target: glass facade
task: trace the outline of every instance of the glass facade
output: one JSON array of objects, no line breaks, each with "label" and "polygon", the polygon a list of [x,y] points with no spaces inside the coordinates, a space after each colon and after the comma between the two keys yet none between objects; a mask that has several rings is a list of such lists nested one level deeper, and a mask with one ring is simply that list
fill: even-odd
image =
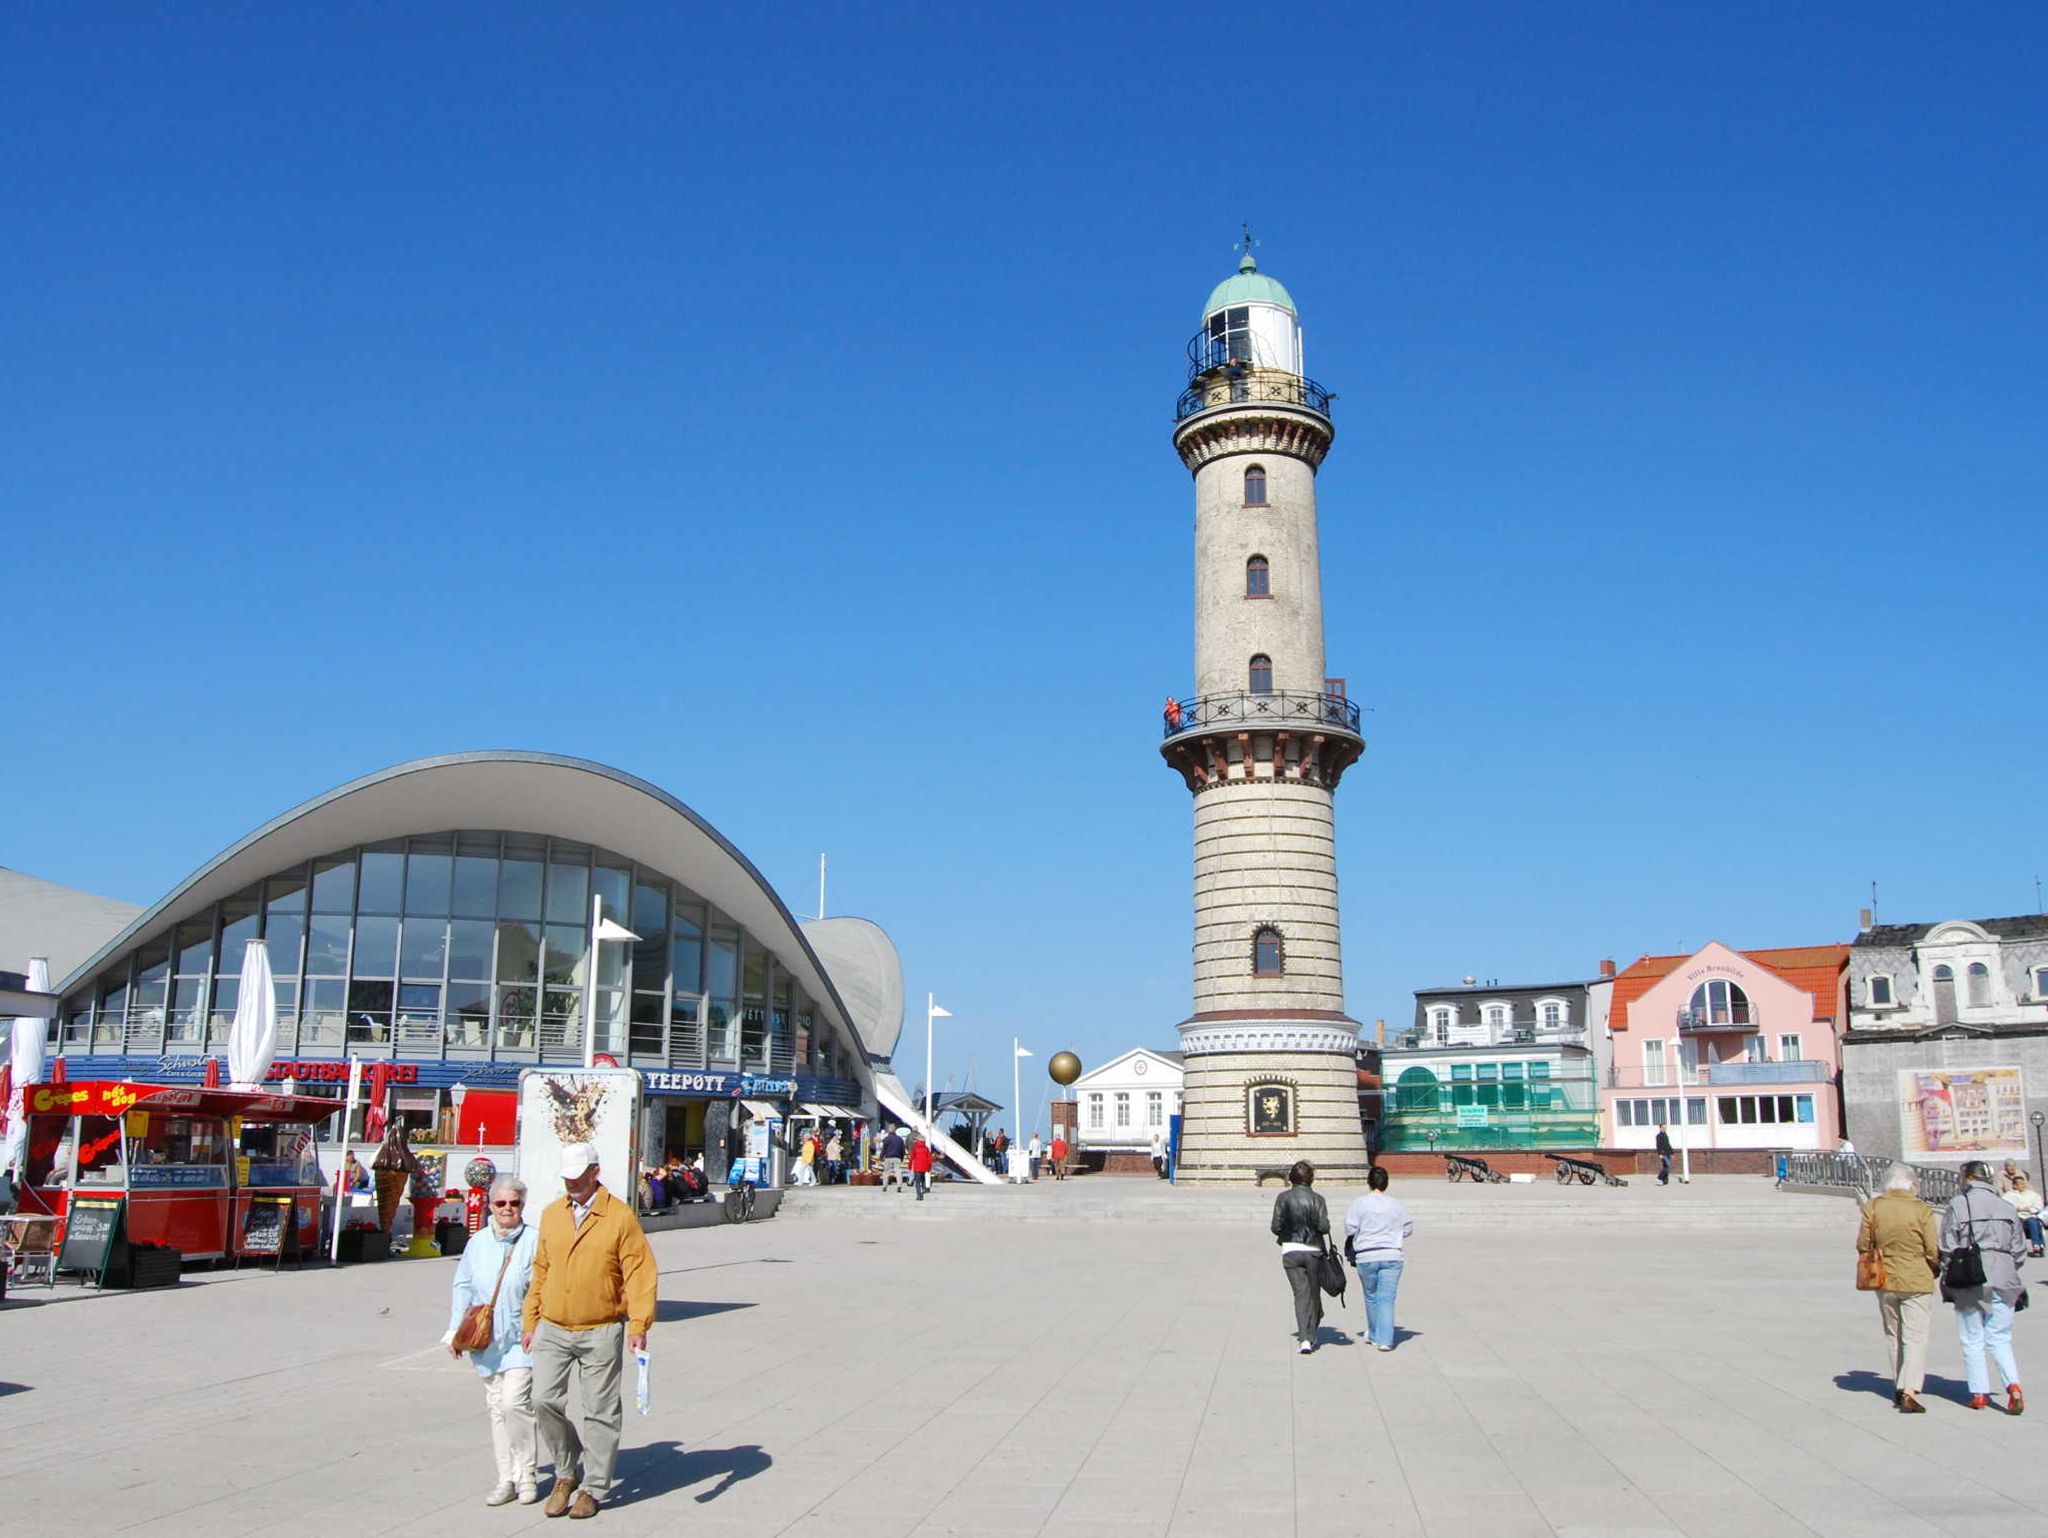
[{"label": "glass facade", "polygon": [[[236,1005],[246,940],[264,938],[277,985],[279,1059],[345,1055],[513,1062],[582,1062],[586,998],[595,994],[594,1048],[635,1066],[831,1077],[854,1074],[851,1045],[817,1028],[816,1005],[763,944],[680,882],[600,848],[506,833],[465,831],[347,848],[281,871],[146,942],[66,998],[53,1027],[53,1044],[68,1054],[217,1054],[224,1052]],[[593,901],[641,939],[603,944],[593,974],[590,933]]]},{"label": "glass facade", "polygon": [[1586,1148],[1599,1143],[1599,1098],[1591,1057],[1574,1055],[1559,1059],[1529,1058],[1496,1061],[1390,1064],[1391,1078],[1383,1112],[1382,1147],[1395,1151],[1443,1149]]}]

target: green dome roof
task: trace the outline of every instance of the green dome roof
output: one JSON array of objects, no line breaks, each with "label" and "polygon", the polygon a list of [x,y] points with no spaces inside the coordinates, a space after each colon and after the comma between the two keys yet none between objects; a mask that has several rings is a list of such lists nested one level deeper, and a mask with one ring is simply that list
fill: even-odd
[{"label": "green dome roof", "polygon": [[1218,284],[1209,297],[1203,312],[1204,321],[1217,310],[1231,306],[1252,303],[1263,303],[1276,305],[1298,316],[1298,312],[1287,290],[1276,280],[1258,272],[1254,258],[1248,251],[1241,261],[1236,275]]}]

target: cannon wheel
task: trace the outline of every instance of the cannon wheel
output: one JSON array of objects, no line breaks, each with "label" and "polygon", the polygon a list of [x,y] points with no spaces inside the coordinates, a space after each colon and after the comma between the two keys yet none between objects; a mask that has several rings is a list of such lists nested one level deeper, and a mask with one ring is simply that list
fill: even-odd
[{"label": "cannon wheel", "polygon": [[1581,1184],[1588,1186],[1594,1184],[1596,1177],[1592,1170],[1579,1171],[1579,1179]]},{"label": "cannon wheel", "polygon": [[1555,1177],[1558,1184],[1569,1184],[1572,1177],[1572,1171],[1569,1165],[1558,1161],[1555,1171]]}]

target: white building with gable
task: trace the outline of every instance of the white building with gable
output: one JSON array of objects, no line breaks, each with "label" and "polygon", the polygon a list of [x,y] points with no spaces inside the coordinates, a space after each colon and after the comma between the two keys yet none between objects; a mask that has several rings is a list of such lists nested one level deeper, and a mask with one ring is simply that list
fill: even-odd
[{"label": "white building with gable", "polygon": [[1080,1149],[1084,1151],[1149,1151],[1152,1133],[1168,1134],[1170,1119],[1181,1111],[1184,1076],[1181,1053],[1137,1048],[1078,1078],[1070,1093],[1078,1103]]}]

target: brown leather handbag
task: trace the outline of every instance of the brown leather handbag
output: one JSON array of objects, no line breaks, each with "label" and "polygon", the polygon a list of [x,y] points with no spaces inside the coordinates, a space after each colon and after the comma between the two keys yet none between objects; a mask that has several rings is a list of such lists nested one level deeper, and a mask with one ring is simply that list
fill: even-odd
[{"label": "brown leather handbag", "polygon": [[462,1352],[474,1352],[486,1349],[493,1343],[495,1306],[516,1245],[516,1241],[507,1247],[498,1278],[489,1303],[471,1305],[465,1312],[451,1339],[452,1348]]},{"label": "brown leather handbag", "polygon": [[1888,1277],[1881,1252],[1873,1248],[1868,1251],[1859,1251],[1856,1272],[1856,1289],[1864,1291],[1881,1291],[1887,1289]]}]

